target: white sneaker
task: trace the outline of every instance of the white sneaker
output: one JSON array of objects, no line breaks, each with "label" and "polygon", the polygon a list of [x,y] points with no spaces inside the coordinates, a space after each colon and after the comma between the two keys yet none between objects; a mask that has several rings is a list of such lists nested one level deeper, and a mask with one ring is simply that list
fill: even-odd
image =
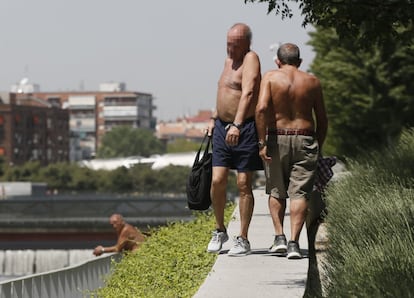
[{"label": "white sneaker", "polygon": [[229,250],[228,255],[231,256],[245,256],[251,253],[251,251],[250,244],[248,240],[243,238],[240,236],[239,236],[235,238],[235,243],[233,247]]},{"label": "white sneaker", "polygon": [[213,253],[217,253],[221,250],[223,243],[224,243],[229,240],[228,233],[217,230],[216,230],[212,232],[212,237],[208,245],[207,252]]}]

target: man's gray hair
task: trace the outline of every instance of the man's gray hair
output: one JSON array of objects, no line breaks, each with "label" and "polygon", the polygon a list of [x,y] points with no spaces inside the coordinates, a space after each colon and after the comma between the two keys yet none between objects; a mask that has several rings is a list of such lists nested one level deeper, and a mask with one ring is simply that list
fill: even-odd
[{"label": "man's gray hair", "polygon": [[299,47],[297,45],[290,43],[285,43],[280,46],[277,52],[277,56],[279,60],[282,64],[295,65],[296,65],[301,62],[300,53]]}]

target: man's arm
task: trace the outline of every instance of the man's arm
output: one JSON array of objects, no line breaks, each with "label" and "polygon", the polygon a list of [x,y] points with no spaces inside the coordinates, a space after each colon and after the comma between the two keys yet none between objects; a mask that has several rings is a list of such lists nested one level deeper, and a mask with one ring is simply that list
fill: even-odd
[{"label": "man's arm", "polygon": [[[257,85],[260,84],[261,75],[260,70],[260,62],[258,56],[253,52],[249,52],[246,56],[243,63],[242,82],[242,90],[240,99],[238,104],[237,111],[233,123],[237,125],[242,125],[251,106],[253,99],[255,95]],[[232,146],[237,145],[240,134],[240,129],[234,126],[231,126],[228,131],[226,137],[226,143]]]},{"label": "man's arm", "polygon": [[108,247],[104,247],[100,245],[96,247],[95,246],[93,253],[95,256],[99,256],[103,254],[104,253],[117,252],[119,251],[117,245]]},{"label": "man's arm", "polygon": [[324,143],[327,133],[328,125],[328,120],[327,116],[324,102],[322,89],[319,80],[317,80],[316,86],[314,90],[315,94],[314,110],[315,114],[316,126],[316,135],[319,145],[319,149],[321,153],[322,151],[322,147]]},{"label": "man's arm", "polygon": [[98,246],[94,249],[93,254],[96,256],[102,255],[104,253],[120,252],[123,248],[127,239],[128,239],[128,233],[127,229],[124,229],[119,236],[115,245],[108,247]]},{"label": "man's arm", "polygon": [[215,108],[214,112],[213,112],[208,125],[207,130],[208,136],[212,136],[213,131],[215,126],[215,120],[217,119],[218,115],[217,111]]},{"label": "man's arm", "polygon": [[259,147],[259,154],[263,161],[271,161],[271,157],[267,156],[266,134],[267,124],[267,120],[268,122],[267,116],[269,112],[269,107],[271,99],[271,90],[270,86],[269,73],[266,73],[261,81],[260,90],[258,101],[255,112],[255,118],[256,126],[259,142],[260,144],[264,144]]},{"label": "man's arm", "polygon": [[260,62],[258,56],[253,52],[249,52],[246,56],[243,63],[242,82],[242,91],[240,100],[238,105],[237,112],[235,116],[234,123],[243,123],[244,120],[253,100],[258,85],[260,84],[261,78]]}]

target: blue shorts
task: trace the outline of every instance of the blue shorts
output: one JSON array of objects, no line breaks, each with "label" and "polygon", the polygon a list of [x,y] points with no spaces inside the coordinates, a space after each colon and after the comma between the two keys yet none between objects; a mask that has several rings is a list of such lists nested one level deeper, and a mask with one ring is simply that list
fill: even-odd
[{"label": "blue shorts", "polygon": [[230,146],[226,144],[225,140],[227,132],[225,128],[230,122],[224,122],[219,119],[215,120],[215,126],[213,132],[213,136],[212,141],[213,145],[212,150],[213,154],[212,163],[213,167],[215,166],[226,167],[231,169],[235,169],[239,172],[248,172],[258,170],[263,170],[263,164],[258,151],[258,140],[254,118],[252,117],[245,121],[240,131],[239,143],[235,146]]}]

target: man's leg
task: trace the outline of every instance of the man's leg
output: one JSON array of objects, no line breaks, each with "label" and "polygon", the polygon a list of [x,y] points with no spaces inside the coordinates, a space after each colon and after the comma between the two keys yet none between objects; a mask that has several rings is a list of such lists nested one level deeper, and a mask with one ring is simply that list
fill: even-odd
[{"label": "man's leg", "polygon": [[298,242],[299,240],[300,233],[301,231],[306,218],[307,212],[307,200],[304,198],[299,198],[295,199],[291,199],[290,203],[290,207],[291,229],[291,240]]},{"label": "man's leg", "polygon": [[254,207],[254,199],[251,187],[252,173],[250,172],[239,172],[237,175],[237,184],[239,191],[239,208],[241,225],[240,228],[240,235],[236,237],[234,246],[229,250],[228,255],[231,256],[243,256],[251,253],[251,249],[250,244],[248,240],[248,231],[252,216]]},{"label": "man's leg", "polygon": [[292,150],[295,152],[292,157],[294,161],[290,173],[290,180],[288,192],[290,200],[291,238],[292,242],[290,247],[288,247],[288,258],[302,258],[299,249],[299,237],[305,221],[306,220],[308,205],[307,197],[310,196],[314,185],[315,172],[317,164],[318,154],[318,142],[315,137],[299,136],[295,140]]},{"label": "man's leg", "polygon": [[213,167],[213,173],[211,189],[211,193],[212,203],[216,221],[216,230],[212,232],[212,237],[207,247],[207,251],[211,253],[217,253],[221,250],[223,243],[227,241],[228,237],[225,226],[224,221],[224,211],[226,203],[226,190],[228,174],[228,169],[224,167]]},{"label": "man's leg", "polygon": [[269,208],[273,223],[275,233],[275,237],[272,245],[269,249],[269,252],[279,254],[285,254],[287,251],[287,242],[283,227],[284,220],[286,207],[286,199],[279,199],[274,197],[270,195],[268,202]]},{"label": "man's leg", "polygon": [[221,231],[225,231],[226,229],[224,222],[224,211],[226,203],[226,197],[227,181],[229,169],[224,167],[213,167],[212,174],[211,196],[213,209],[214,211],[216,223],[216,228]]},{"label": "man's leg", "polygon": [[287,259],[301,259],[302,257],[299,246],[299,236],[306,218],[307,210],[307,202],[305,198],[294,198],[296,199],[291,199],[290,204],[291,233],[291,241],[289,241],[287,251]]},{"label": "man's leg", "polygon": [[268,202],[270,214],[272,218],[273,223],[275,232],[276,235],[280,235],[284,234],[283,227],[284,218],[285,214],[286,206],[286,199],[278,199],[274,197],[270,196]]},{"label": "man's leg", "polygon": [[241,224],[240,231],[240,236],[244,238],[244,239],[248,239],[248,231],[252,216],[254,207],[254,198],[251,185],[252,183],[252,172],[239,172],[237,176],[237,183],[239,191],[240,198],[239,199],[239,208]]}]

